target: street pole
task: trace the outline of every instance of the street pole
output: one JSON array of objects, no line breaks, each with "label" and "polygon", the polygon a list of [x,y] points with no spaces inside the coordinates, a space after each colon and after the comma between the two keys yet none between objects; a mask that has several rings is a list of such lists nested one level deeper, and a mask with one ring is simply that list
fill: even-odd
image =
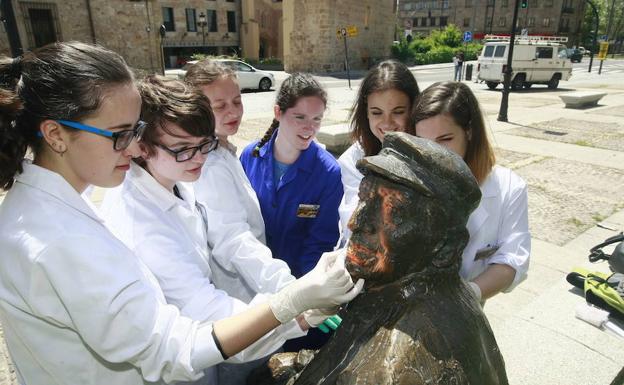
[{"label": "street pole", "polygon": [[597,36],[599,25],[599,17],[597,9],[594,3],[590,0],[586,0],[586,1],[592,8],[594,14],[595,22],[593,41],[593,45],[590,52],[590,60],[589,65],[588,72],[591,72],[592,68],[594,54],[597,48]]},{"label": "street pole", "polygon": [[343,37],[344,41],[345,53],[345,60],[347,75],[348,79],[348,83],[349,89],[351,89],[350,72],[348,57],[347,41],[347,37],[346,33]]},{"label": "street pole", "polygon": [[165,68],[164,47],[164,39],[166,35],[166,28],[164,24],[161,24],[159,28],[160,42],[161,65],[162,69],[162,74],[164,77],[165,73]]},{"label": "street pole", "polygon": [[509,91],[512,72],[512,67],[513,51],[515,40],[516,30],[516,26],[518,15],[518,11],[520,0],[515,0],[514,13],[513,11],[512,27],[509,44],[509,50],[507,60],[506,70],[504,76],[504,84],[502,98],[499,113],[497,120],[499,121],[506,122],[508,121],[508,107]]}]

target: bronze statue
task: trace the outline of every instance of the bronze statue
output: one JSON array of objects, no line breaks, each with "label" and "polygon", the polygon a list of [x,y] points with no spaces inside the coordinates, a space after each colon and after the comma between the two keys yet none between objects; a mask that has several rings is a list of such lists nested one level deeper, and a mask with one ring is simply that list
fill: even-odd
[{"label": "bronze statue", "polygon": [[330,340],[289,384],[303,385],[320,384],[387,385],[394,384],[460,384],[489,385],[508,384],[503,361],[488,322],[473,294],[458,274],[462,251],[469,237],[465,226],[469,215],[480,201],[480,190],[471,172],[459,156],[432,142],[402,133],[386,134],[382,150],[378,155],[364,158],[357,165],[364,175],[360,188],[360,202],[348,225],[353,233],[347,249],[347,266],[354,279],[366,278],[366,290],[342,311],[343,323]]}]

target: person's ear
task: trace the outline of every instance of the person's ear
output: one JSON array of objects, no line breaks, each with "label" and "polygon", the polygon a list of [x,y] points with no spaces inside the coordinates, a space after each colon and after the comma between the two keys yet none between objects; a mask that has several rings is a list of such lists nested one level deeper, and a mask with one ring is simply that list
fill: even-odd
[{"label": "person's ear", "polygon": [[51,148],[55,153],[62,154],[67,151],[69,139],[69,133],[62,128],[61,124],[55,121],[56,120],[46,119],[40,123],[39,127],[39,131],[44,140]]},{"label": "person's ear", "polygon": [[146,160],[150,158],[149,152],[147,146],[142,142],[138,142],[139,150],[140,150],[139,157],[143,159],[144,160]]},{"label": "person's ear", "polygon": [[274,112],[275,120],[280,121],[282,113],[282,112],[279,106],[278,105],[274,105]]}]

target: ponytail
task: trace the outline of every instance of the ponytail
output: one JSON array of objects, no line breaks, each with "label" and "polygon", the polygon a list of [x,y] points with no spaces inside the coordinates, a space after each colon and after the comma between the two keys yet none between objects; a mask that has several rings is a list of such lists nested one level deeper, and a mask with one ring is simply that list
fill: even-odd
[{"label": "ponytail", "polygon": [[269,141],[275,131],[279,126],[279,121],[275,119],[274,118],[270,127],[269,127],[262,138],[254,148],[252,153],[253,157],[259,157],[259,153],[261,148]]},{"label": "ponytail", "polygon": [[17,116],[23,108],[21,101],[14,91],[10,90],[14,88],[21,75],[21,57],[13,59],[5,59],[0,62],[0,87],[0,109],[0,189],[8,190],[13,184],[15,174],[22,171],[22,160],[26,154],[29,144],[29,139],[16,128],[15,120]]}]

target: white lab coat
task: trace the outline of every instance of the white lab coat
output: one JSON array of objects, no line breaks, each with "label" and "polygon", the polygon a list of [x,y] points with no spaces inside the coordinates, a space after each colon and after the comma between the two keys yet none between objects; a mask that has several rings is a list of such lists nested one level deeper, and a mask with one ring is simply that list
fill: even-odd
[{"label": "white lab coat", "polygon": [[[463,252],[460,274],[464,279],[471,281],[487,269],[489,264],[505,264],[515,269],[516,273],[512,284],[503,292],[509,292],[526,278],[528,270],[531,244],[531,239],[528,226],[528,199],[526,183],[516,174],[512,170],[496,165],[481,186],[482,197],[479,205],[468,219],[467,226],[470,236],[469,241]],[[485,251],[490,248],[493,252],[491,256],[474,260],[478,253]]]},{"label": "white lab coat", "polygon": [[356,208],[359,201],[358,193],[360,183],[364,175],[356,168],[356,162],[364,157],[364,150],[356,141],[337,159],[341,169],[341,176],[343,185],[344,193],[342,200],[339,207],[340,225],[341,237],[339,241],[339,246],[344,246],[350,237],[351,233],[347,226],[349,220]]},{"label": "white lab coat", "polygon": [[[142,260],[155,275],[165,295],[167,301],[180,309],[181,314],[200,321],[216,321],[241,312],[258,303],[266,302],[267,298],[261,294],[256,295],[249,305],[216,288],[211,282],[210,253],[207,241],[204,221],[199,211],[201,206],[196,205],[193,190],[189,184],[178,183],[177,186],[183,199],[178,198],[163,187],[146,171],[135,163],[131,162],[129,171],[122,185],[107,192],[102,203],[101,211],[108,227]],[[288,339],[306,335],[294,320],[289,323],[282,325],[245,350],[233,357],[227,362],[243,362],[263,357],[275,351]]]},{"label": "white lab coat", "polygon": [[221,146],[209,153],[200,178],[193,185],[197,201],[205,208],[208,225],[207,232],[208,243],[212,252],[210,263],[213,284],[246,303],[258,293],[274,293],[295,280],[286,262],[273,258],[270,249],[265,246],[265,228],[257,197],[235,153],[235,147],[226,148]]},{"label": "white lab coat", "polygon": [[29,385],[72,384],[91,385],[136,385],[163,378],[167,381],[197,380],[202,372],[193,368],[202,368],[223,362],[211,336],[212,327],[181,316],[177,308],[167,304],[154,277],[135,255],[108,231],[92,207],[58,174],[25,161],[24,169],[0,206],[0,315],[6,341],[15,365],[19,383]]}]

